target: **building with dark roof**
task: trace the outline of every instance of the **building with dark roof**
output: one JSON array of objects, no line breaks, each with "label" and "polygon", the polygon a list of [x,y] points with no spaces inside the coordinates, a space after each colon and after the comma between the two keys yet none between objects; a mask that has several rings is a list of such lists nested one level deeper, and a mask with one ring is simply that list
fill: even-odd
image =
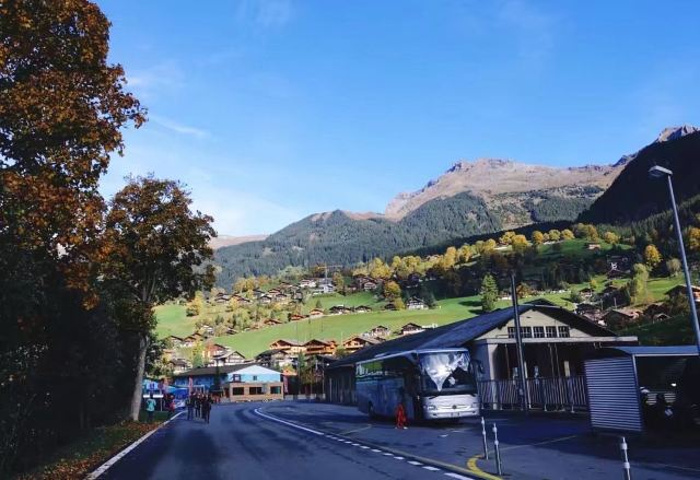
[{"label": "building with dark roof", "polygon": [[[517,357],[513,308],[505,308],[475,317],[363,348],[328,367],[325,380],[325,387],[329,401],[339,403],[355,403],[354,384],[354,368],[356,362],[387,354],[410,350],[465,347],[470,349],[472,359],[481,362],[486,379],[512,379],[517,365]],[[582,316],[546,301],[537,300],[519,306],[527,377],[533,377],[536,373],[541,377],[565,377],[583,374],[583,359],[586,354],[599,346],[634,345],[638,343],[637,337],[631,336],[622,337]]]}]

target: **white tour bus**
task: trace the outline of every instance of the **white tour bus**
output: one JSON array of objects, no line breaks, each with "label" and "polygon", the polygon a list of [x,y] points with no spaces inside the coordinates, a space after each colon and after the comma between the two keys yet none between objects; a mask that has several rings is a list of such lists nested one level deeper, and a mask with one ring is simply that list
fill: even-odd
[{"label": "white tour bus", "polygon": [[428,420],[437,419],[454,419],[479,415],[479,400],[477,389],[475,364],[471,362],[468,350],[459,348],[415,350],[382,355],[356,364],[356,390],[359,410],[372,416],[394,416],[402,396],[408,419]]}]

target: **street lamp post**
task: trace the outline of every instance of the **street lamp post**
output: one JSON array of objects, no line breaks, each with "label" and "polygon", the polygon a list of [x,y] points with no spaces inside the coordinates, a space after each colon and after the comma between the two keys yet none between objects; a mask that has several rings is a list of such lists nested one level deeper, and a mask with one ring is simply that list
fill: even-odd
[{"label": "street lamp post", "polygon": [[691,320],[695,332],[696,342],[699,356],[700,354],[700,327],[695,300],[693,293],[689,268],[686,255],[675,197],[672,182],[672,178],[673,172],[666,168],[659,166],[653,166],[649,171],[650,178],[666,178],[669,190],[670,197],[674,215],[675,229],[677,235],[686,284],[688,298],[690,306]]}]

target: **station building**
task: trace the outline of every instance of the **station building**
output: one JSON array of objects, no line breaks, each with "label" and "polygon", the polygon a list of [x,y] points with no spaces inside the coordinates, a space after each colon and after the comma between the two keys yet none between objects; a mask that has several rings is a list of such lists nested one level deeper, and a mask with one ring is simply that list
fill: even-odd
[{"label": "station building", "polygon": [[[518,375],[514,309],[509,307],[447,325],[402,337],[362,349],[351,355],[330,365],[325,371],[324,386],[327,401],[335,403],[352,404],[356,403],[355,388],[355,362],[373,358],[379,355],[409,350],[439,348],[469,348],[472,359],[481,365],[480,383],[483,403],[490,403],[490,396],[495,397],[514,383],[513,379]],[[620,336],[582,316],[544,300],[537,300],[519,305],[519,312],[522,332],[526,378],[543,382],[547,379],[558,388],[562,381],[571,388],[572,383],[566,379],[575,379],[577,384],[585,389],[584,372],[584,360],[592,351],[603,346],[637,345],[639,340],[634,336]],[[585,391],[575,392],[585,403]]]}]

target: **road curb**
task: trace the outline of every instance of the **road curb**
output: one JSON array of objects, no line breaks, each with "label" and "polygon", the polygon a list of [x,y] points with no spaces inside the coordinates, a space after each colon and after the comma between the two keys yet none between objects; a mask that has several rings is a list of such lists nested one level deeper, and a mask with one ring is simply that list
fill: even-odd
[{"label": "road curb", "polygon": [[437,460],[421,457],[411,453],[398,450],[388,447],[368,442],[364,440],[358,440],[347,437],[344,435],[325,431],[315,426],[310,426],[291,421],[263,412],[261,407],[253,410],[258,416],[296,428],[306,432],[330,438],[338,438],[364,445],[370,448],[380,450],[424,464],[444,470],[452,474],[450,477],[468,480],[475,480],[477,479],[490,480],[495,477],[480,475],[479,473]]},{"label": "road curb", "polygon": [[184,413],[185,412],[179,412],[170,419],[160,425],[156,428],[148,432],[132,443],[123,449],[100,466],[85,477],[85,480],[92,480],[96,479],[102,475],[116,463],[152,435],[164,427]]}]

